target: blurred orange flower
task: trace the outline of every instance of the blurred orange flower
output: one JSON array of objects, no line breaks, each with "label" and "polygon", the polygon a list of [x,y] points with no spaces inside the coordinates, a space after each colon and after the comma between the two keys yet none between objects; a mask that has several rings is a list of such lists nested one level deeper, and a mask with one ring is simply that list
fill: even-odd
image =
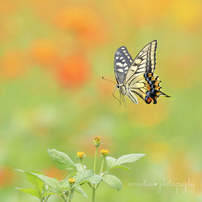
[{"label": "blurred orange flower", "polygon": [[34,41],[34,43],[31,48],[31,56],[36,63],[43,65],[47,65],[49,66],[55,64],[58,58],[58,50],[57,46],[53,43],[47,40],[45,40],[41,39],[41,40]]},{"label": "blurred orange flower", "polygon": [[66,172],[68,171],[60,170],[56,167],[50,167],[46,169],[43,173],[49,177],[56,178],[60,181],[61,180],[65,178],[67,174]]},{"label": "blurred orange flower", "polygon": [[79,41],[81,45],[85,46],[83,47],[88,47],[100,45],[106,42],[108,38],[108,34],[106,22],[105,24],[103,17],[99,14],[98,10],[95,9],[89,6],[67,6],[69,7],[62,8],[58,11],[55,24],[62,29],[68,31],[73,32]]},{"label": "blurred orange flower", "polygon": [[12,184],[14,178],[13,177],[13,170],[8,168],[2,168],[4,167],[0,168],[0,189],[1,187],[10,186],[10,184]]},{"label": "blurred orange flower", "polygon": [[57,69],[56,75],[59,83],[67,87],[78,87],[82,85],[90,79],[91,70],[91,66],[86,57],[83,56],[83,54],[78,53],[67,56],[66,58],[65,58],[58,64]]},{"label": "blurred orange flower", "polygon": [[4,15],[8,15],[13,12],[17,10],[18,9],[18,5],[17,1],[14,1],[9,0],[5,1],[1,1],[0,12],[0,16]]},{"label": "blurred orange flower", "polygon": [[171,8],[174,1],[175,0],[165,1],[157,0],[155,1],[151,0],[133,1],[127,0],[125,1],[119,0],[115,1],[113,1],[114,5],[112,6],[116,9],[117,15],[117,19],[123,21],[126,25],[126,23],[135,26],[135,28],[144,27],[149,24],[163,19],[164,16],[168,13],[170,8]]},{"label": "blurred orange flower", "polygon": [[28,65],[26,57],[26,55],[18,50],[10,50],[6,52],[5,52],[0,59],[1,72],[1,76],[5,77],[6,78],[15,78],[22,75],[27,69]]}]

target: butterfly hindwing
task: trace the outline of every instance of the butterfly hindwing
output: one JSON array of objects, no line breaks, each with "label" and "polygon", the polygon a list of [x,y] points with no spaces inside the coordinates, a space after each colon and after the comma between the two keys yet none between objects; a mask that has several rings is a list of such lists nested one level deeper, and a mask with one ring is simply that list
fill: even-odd
[{"label": "butterfly hindwing", "polygon": [[130,83],[133,79],[142,74],[149,73],[153,73],[155,69],[156,63],[156,55],[157,41],[155,40],[145,46],[138,54],[133,61],[125,77],[124,83]]},{"label": "butterfly hindwing", "polygon": [[125,77],[126,74],[133,61],[133,60],[126,47],[125,46],[121,46],[120,49],[119,47],[115,53],[114,60],[114,70],[116,79],[118,84],[123,84]]},{"label": "butterfly hindwing", "polygon": [[154,104],[158,103],[157,102],[157,98],[161,95],[165,95],[163,96],[169,97],[169,96],[163,93],[160,89],[161,89],[160,84],[161,81],[159,80],[158,76],[154,74],[154,72],[156,64],[156,53],[157,43],[156,39],[145,46],[138,54],[132,63],[126,75],[124,80],[124,84],[128,90],[126,95],[131,99],[131,101],[137,104],[138,103],[134,95],[136,94],[140,97],[148,104],[149,104],[153,101]]}]

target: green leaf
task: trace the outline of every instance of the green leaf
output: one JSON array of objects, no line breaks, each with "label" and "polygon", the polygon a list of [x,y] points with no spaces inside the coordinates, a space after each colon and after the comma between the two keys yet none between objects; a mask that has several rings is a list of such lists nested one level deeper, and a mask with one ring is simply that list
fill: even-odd
[{"label": "green leaf", "polygon": [[[50,190],[45,191],[43,195],[41,196],[43,197],[51,195],[57,194],[59,193],[52,191],[54,190],[48,189]],[[60,195],[61,195],[61,194],[60,193]]]},{"label": "green leaf", "polygon": [[102,181],[102,177],[96,174],[95,174],[91,177],[90,178],[88,181],[93,184],[97,184],[100,183],[101,179]]},{"label": "green leaf", "polygon": [[88,197],[81,187],[78,186],[75,191],[78,193],[79,193],[84,196],[88,198]]},{"label": "green leaf", "polygon": [[81,184],[85,182],[89,182],[95,184],[99,183],[101,181],[102,177],[95,174],[93,170],[81,170],[83,171],[78,171],[80,172],[76,173],[75,178],[75,182],[74,186],[76,187]]},{"label": "green leaf", "polygon": [[76,187],[80,184],[84,182],[90,180],[88,179],[94,175],[94,171],[92,170],[83,170],[81,171],[80,171],[77,173],[76,174],[74,178],[75,178],[75,187]]},{"label": "green leaf", "polygon": [[122,185],[122,184],[120,180],[115,176],[110,174],[107,174],[103,176],[103,181],[108,184],[111,188],[116,189],[119,191],[120,189],[121,191]]},{"label": "green leaf", "polygon": [[36,189],[26,188],[15,188],[23,192],[31,195],[36,197],[40,199],[41,198],[40,194]]},{"label": "green leaf", "polygon": [[76,166],[76,170],[79,171],[86,169],[86,166],[84,164],[82,168],[82,164],[81,163],[77,163]]},{"label": "green leaf", "polygon": [[36,189],[41,193],[42,193],[42,191],[44,183],[40,178],[37,177],[39,176],[37,176],[31,172],[29,172],[25,171],[26,176],[28,181],[35,186]]},{"label": "green leaf", "polygon": [[68,180],[66,179],[63,180],[58,183],[60,183],[60,187],[63,189],[70,189],[71,187]]},{"label": "green leaf", "polygon": [[112,167],[115,168],[121,168],[125,170],[130,172],[132,170],[127,167],[122,165],[118,165],[116,166]]},{"label": "green leaf", "polygon": [[129,155],[125,155],[121,157],[116,160],[115,158],[110,157],[106,157],[107,168],[107,172],[108,171],[113,168],[118,167],[122,168],[128,171],[130,170],[126,167],[120,166],[121,164],[126,163],[130,163],[134,162],[138,160],[142,157],[146,155],[144,154],[127,154]]},{"label": "green leaf", "polygon": [[[35,171],[30,172],[17,169],[14,170],[19,171],[25,173],[28,181],[29,182],[34,185],[37,192],[38,192],[38,193],[40,199],[42,194],[44,184],[45,183],[34,174],[33,173],[33,172],[35,173],[40,173],[36,171]],[[30,191],[33,189],[24,189]]]},{"label": "green leaf", "polygon": [[34,174],[39,178],[47,185],[52,188],[52,192],[55,193],[62,194],[62,190],[61,190],[59,181],[55,178],[51,178],[43,175]]},{"label": "green leaf", "polygon": [[62,152],[60,152],[54,149],[48,149],[48,153],[51,159],[55,165],[55,166],[61,170],[76,170],[76,166],[69,156],[66,154]]},{"label": "green leaf", "polygon": [[118,158],[116,162],[117,162],[117,166],[118,165],[125,163],[130,163],[134,162],[138,160],[142,157],[146,155],[144,154],[127,154],[129,155],[120,156],[122,157]]},{"label": "green leaf", "polygon": [[115,166],[116,166],[116,159],[112,157],[108,157],[110,156],[106,157],[107,170],[109,170]]}]

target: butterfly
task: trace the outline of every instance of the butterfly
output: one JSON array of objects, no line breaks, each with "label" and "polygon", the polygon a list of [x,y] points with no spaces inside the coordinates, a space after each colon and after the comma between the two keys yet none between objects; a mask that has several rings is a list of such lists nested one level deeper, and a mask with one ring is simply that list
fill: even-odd
[{"label": "butterfly", "polygon": [[160,81],[158,76],[154,74],[155,69],[156,65],[156,58],[157,40],[153,40],[153,41],[147,44],[138,54],[133,60],[126,47],[122,46],[115,51],[114,62],[114,67],[115,77],[117,82],[116,89],[119,88],[120,98],[120,104],[122,100],[125,104],[125,96],[127,96],[133,103],[138,104],[137,94],[141,98],[149,105],[152,101],[155,105],[157,102],[157,98],[162,95],[167,97],[171,97],[161,91]]}]

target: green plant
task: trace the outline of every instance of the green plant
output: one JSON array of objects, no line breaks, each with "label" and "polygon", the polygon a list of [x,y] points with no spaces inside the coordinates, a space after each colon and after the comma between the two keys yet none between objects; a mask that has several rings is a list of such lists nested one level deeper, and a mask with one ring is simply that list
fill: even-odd
[{"label": "green plant", "polygon": [[[121,168],[127,171],[131,170],[127,167],[122,165],[125,163],[130,163],[134,162],[138,160],[146,154],[132,154],[124,155],[117,159],[108,156],[109,152],[108,150],[101,150],[102,163],[101,164],[100,173],[95,175],[98,148],[101,143],[101,137],[95,137],[93,142],[96,148],[95,152],[94,165],[94,169],[86,169],[87,167],[83,165],[83,161],[85,154],[82,152],[78,152],[77,156],[80,162],[81,163],[74,163],[68,155],[62,152],[58,151],[54,149],[48,149],[48,153],[55,166],[61,170],[72,170],[72,173],[63,180],[59,181],[55,178],[51,178],[46,176],[41,173],[34,171],[30,171],[16,170],[22,172],[26,174],[27,180],[36,188],[15,188],[24,192],[34,196],[38,198],[42,202],[47,202],[50,196],[54,194],[60,195],[65,202],[70,202],[72,199],[75,192],[79,193],[86,197],[88,197],[80,186],[85,183],[89,185],[92,190],[92,202],[95,202],[95,192],[99,185],[102,181],[109,185],[111,188],[119,190],[122,188],[122,184],[120,180],[109,172],[114,168]],[[107,170],[103,171],[104,163],[106,163],[106,169]]]}]

